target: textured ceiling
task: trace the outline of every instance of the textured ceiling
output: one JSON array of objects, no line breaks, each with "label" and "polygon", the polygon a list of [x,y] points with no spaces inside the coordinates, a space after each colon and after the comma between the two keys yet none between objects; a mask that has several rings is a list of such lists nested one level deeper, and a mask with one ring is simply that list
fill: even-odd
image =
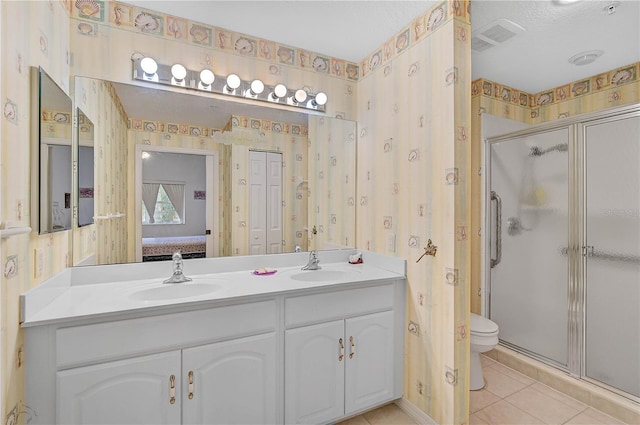
[{"label": "textured ceiling", "polygon": [[436,1],[347,1],[329,0],[319,1],[309,0],[269,1],[175,0],[142,0],[132,1],[126,0],[127,3],[209,24],[215,26],[347,60],[357,62],[380,46],[406,26],[416,17],[430,8]]},{"label": "textured ceiling", "polygon": [[[585,0],[569,4],[561,0],[530,1],[472,0],[472,31],[501,18],[507,18],[523,26],[527,31],[502,44],[480,53],[472,52],[473,79],[486,78],[522,90],[534,93],[635,62],[640,61],[640,0],[618,0],[616,13],[610,16],[604,9],[611,1]],[[356,62],[361,60],[410,23],[413,19],[436,3],[432,1],[315,1],[299,0],[295,1],[137,0],[129,3],[273,41]],[[568,58],[579,52],[594,49],[604,50],[604,54],[595,63],[579,67],[568,63]]]},{"label": "textured ceiling", "polygon": [[[510,19],[525,28],[525,32],[502,44],[480,53],[472,52],[472,70],[474,79],[483,77],[517,89],[535,93],[636,62],[640,61],[640,0],[619,1],[614,14],[610,15],[604,10],[612,1],[584,1],[565,5],[557,1],[472,1],[472,32],[500,18]],[[601,50],[605,53],[592,64],[577,66],[569,63],[568,59],[575,54],[590,50]]]}]

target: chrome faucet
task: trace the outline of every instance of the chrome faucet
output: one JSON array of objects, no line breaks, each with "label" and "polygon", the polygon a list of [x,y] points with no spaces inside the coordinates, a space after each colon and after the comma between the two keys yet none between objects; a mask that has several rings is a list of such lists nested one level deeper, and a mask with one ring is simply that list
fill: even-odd
[{"label": "chrome faucet", "polygon": [[183,262],[181,253],[182,252],[178,251],[173,254],[172,258],[173,262],[173,273],[171,277],[162,283],[169,284],[182,283],[187,282],[193,280],[183,275]]},{"label": "chrome faucet", "polygon": [[308,263],[300,270],[318,270],[322,268],[319,265],[319,260],[317,256],[317,252],[313,249],[310,253],[309,259]]}]

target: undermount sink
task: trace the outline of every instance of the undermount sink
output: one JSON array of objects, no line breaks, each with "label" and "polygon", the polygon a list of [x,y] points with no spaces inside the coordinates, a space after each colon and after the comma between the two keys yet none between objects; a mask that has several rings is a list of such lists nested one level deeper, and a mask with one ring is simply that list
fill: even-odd
[{"label": "undermount sink", "polygon": [[202,283],[188,283],[170,284],[164,284],[161,286],[151,288],[138,291],[130,295],[129,299],[140,301],[155,301],[193,297],[207,294],[216,291],[219,287],[219,285]]},{"label": "undermount sink", "polygon": [[329,281],[341,279],[347,275],[348,273],[344,271],[334,270],[327,270],[322,269],[318,270],[312,270],[300,272],[295,274],[291,276],[291,279],[301,281]]}]

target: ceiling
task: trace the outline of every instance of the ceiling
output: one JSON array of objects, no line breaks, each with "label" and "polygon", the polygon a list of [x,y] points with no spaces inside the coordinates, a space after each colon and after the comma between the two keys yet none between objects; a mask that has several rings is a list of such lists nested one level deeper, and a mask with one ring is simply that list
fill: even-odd
[{"label": "ceiling", "polygon": [[[570,3],[566,0],[526,1],[472,0],[472,33],[501,18],[508,19],[524,27],[525,32],[483,52],[472,52],[472,79],[486,78],[517,89],[535,93],[635,62],[640,60],[640,0],[628,0],[614,1],[616,12],[609,15],[606,9],[613,1],[586,0]],[[126,1],[132,4],[319,53],[356,62],[367,56],[437,2],[431,1],[350,1],[328,0],[323,1],[303,0],[290,1],[146,0]],[[580,52],[598,49],[605,53],[592,64],[579,66],[568,63],[568,58]]]}]

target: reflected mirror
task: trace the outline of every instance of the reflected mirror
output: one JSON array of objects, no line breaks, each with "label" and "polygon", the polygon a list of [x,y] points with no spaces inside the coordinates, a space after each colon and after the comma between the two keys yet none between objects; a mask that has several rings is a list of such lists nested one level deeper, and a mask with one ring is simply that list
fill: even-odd
[{"label": "reflected mirror", "polygon": [[95,264],[104,264],[168,259],[176,247],[189,251],[191,257],[242,255],[273,253],[352,246],[355,240],[355,181],[356,123],[351,121],[251,104],[247,101],[236,102],[205,94],[146,87],[75,77],[76,104],[94,124],[94,224],[85,229],[93,234],[80,240],[95,240]]},{"label": "reflected mirror", "polygon": [[31,122],[38,124],[38,130],[32,133],[39,136],[34,141],[33,169],[38,171],[38,176],[33,178],[35,188],[32,192],[32,212],[33,227],[38,229],[40,234],[55,232],[70,229],[72,220],[72,104],[71,100],[65,93],[46,73],[42,68],[32,68],[32,92],[35,97],[32,104],[37,106],[33,111],[33,115],[38,114]]},{"label": "reflected mirror", "polygon": [[80,108],[77,108],[77,134],[78,146],[77,165],[78,169],[77,176],[77,185],[78,227],[94,224],[94,127],[92,121],[84,114]]}]

